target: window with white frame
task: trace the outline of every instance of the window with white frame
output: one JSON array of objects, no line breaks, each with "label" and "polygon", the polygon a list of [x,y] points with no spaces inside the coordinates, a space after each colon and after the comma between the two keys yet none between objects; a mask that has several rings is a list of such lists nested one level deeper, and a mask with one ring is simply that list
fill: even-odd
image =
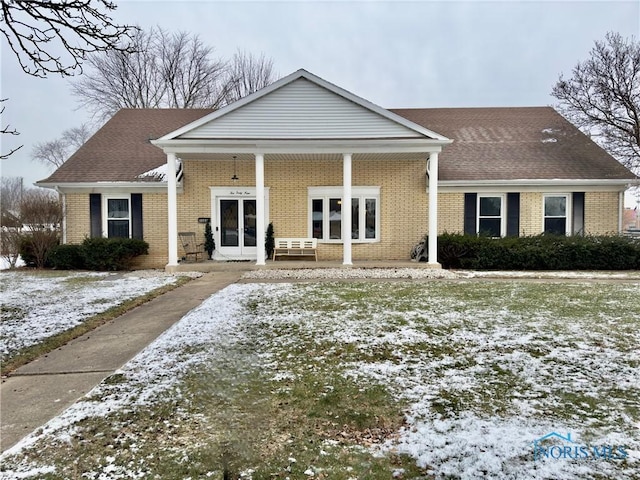
[{"label": "window with white frame", "polygon": [[505,204],[503,195],[487,194],[479,194],[477,198],[477,234],[482,236],[497,237],[505,236],[506,231],[505,210],[504,206]]},{"label": "window with white frame", "polygon": [[[342,242],[342,187],[308,187],[310,222],[310,236],[324,242]],[[380,198],[380,187],[352,187],[351,210],[351,238],[356,242],[374,242],[379,240],[380,234],[379,206]]]},{"label": "window with white frame", "polygon": [[543,208],[544,210],[544,233],[564,235],[568,234],[569,225],[567,212],[569,211],[569,196],[565,194],[556,194],[552,195],[545,195]]},{"label": "window with white frame", "polygon": [[129,196],[124,196],[112,197],[104,196],[106,215],[103,216],[105,224],[103,230],[108,238],[131,238],[131,204]]}]

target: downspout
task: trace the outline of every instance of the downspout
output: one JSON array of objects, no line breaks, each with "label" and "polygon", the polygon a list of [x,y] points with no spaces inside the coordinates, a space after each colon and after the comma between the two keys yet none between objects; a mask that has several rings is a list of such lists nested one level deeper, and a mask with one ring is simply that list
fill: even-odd
[{"label": "downspout", "polygon": [[61,227],[62,231],[62,244],[67,244],[67,217],[66,198],[66,194],[60,191],[59,187],[56,185],[55,190],[61,198],[62,208],[62,223]]},{"label": "downspout", "polygon": [[624,192],[626,191],[620,191],[619,194],[619,202],[618,223],[618,234],[621,234],[623,232],[623,228],[624,206]]}]

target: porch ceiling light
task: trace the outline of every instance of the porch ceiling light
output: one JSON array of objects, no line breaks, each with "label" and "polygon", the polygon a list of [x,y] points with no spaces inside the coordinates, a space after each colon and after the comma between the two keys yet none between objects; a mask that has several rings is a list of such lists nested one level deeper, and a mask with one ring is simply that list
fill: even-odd
[{"label": "porch ceiling light", "polygon": [[231,178],[231,179],[235,184],[239,179],[238,175],[237,177],[236,162],[237,156],[234,155],[233,158],[233,175]]}]

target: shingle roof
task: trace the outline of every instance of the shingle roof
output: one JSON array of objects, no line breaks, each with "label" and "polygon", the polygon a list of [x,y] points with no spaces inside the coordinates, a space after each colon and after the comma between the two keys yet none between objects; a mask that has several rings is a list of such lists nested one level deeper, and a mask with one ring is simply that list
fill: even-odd
[{"label": "shingle roof", "polygon": [[212,109],[121,109],[55,172],[40,183],[110,182],[123,181],[134,181],[138,175],[149,171],[166,163],[166,156],[161,149],[151,144],[149,140],[158,138],[212,112]]},{"label": "shingle roof", "polygon": [[428,109],[392,109],[391,111],[454,140],[454,143],[444,148],[439,158],[439,179],[444,180],[480,180],[556,179],[635,179],[634,175],[595,143],[566,120],[551,107],[520,107],[516,108],[450,108]]},{"label": "shingle roof", "polygon": [[[455,180],[574,179],[635,179],[634,175],[568,122],[550,107],[513,108],[395,109],[391,111],[427,128],[454,140],[453,144],[446,146],[440,156],[440,180]],[[166,163],[166,155],[150,142],[212,112],[212,109],[122,109],[111,119],[56,171],[48,178],[38,183],[54,184],[59,183],[136,181],[138,176]]]}]

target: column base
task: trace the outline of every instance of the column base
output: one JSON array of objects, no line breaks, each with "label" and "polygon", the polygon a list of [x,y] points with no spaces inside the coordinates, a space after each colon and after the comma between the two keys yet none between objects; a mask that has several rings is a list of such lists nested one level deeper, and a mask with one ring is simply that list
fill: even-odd
[{"label": "column base", "polygon": [[440,263],[436,262],[429,262],[428,261],[427,266],[429,269],[442,269],[442,265]]}]

